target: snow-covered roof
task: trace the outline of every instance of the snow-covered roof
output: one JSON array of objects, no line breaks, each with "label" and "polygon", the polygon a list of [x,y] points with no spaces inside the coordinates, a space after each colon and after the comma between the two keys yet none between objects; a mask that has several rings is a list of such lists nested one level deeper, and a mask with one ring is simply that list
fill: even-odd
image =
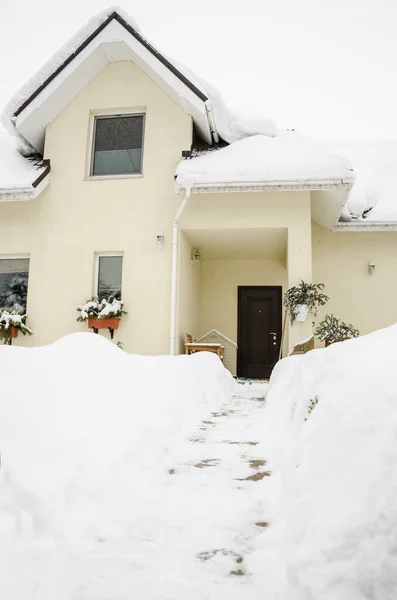
[{"label": "snow-covered roof", "polygon": [[[191,114],[202,137],[207,143],[217,142],[220,137],[229,143],[242,139],[248,135],[260,134],[273,136],[277,134],[277,127],[269,117],[241,115],[227,107],[216,88],[196,75],[189,69],[180,63],[164,55],[145,37],[134,19],[118,7],[110,7],[92,18],[16,93],[6,106],[1,117],[4,126],[11,131],[16,127],[22,129],[22,114],[38,97],[40,110],[48,121],[55,117],[56,106],[45,106],[43,100],[48,105],[48,96],[72,74],[73,64],[89,59],[91,64],[83,78],[80,72],[80,77],[69,85],[70,90],[64,90],[64,102],[58,103],[60,109],[93,77],[110,61],[132,59],[158,83],[164,87],[164,80],[168,78],[167,92]],[[42,143],[40,136],[31,131],[31,127],[26,127],[21,132],[39,151]],[[95,61],[93,55],[93,46],[102,46],[102,51]],[[34,124],[37,130],[38,125],[37,114],[35,114]],[[130,54],[126,53],[126,46],[130,46]],[[111,45],[110,52],[106,52],[107,45]]]},{"label": "snow-covered roof", "polygon": [[211,152],[199,157],[181,161],[177,168],[177,185],[181,187],[210,184],[247,183],[284,183],[301,182],[303,188],[305,183],[335,182],[342,184],[353,184],[354,175],[350,161],[342,156],[332,153],[326,145],[293,132],[281,132],[277,137],[269,137],[265,135],[251,135],[215,152]]},{"label": "snow-covered roof", "polygon": [[[345,189],[352,186],[356,173],[356,182],[348,197],[348,202],[342,214],[342,219],[360,221],[364,224],[379,222],[397,223],[397,202],[394,197],[397,181],[397,142],[331,145],[314,141],[293,132],[280,132],[274,122],[267,117],[239,113],[230,109],[215,88],[179,63],[162,55],[141,32],[135,20],[118,7],[111,7],[92,18],[13,96],[2,113],[1,120],[10,133],[21,136],[40,152],[43,148],[46,125],[112,60],[132,60],[175,99],[193,118],[200,136],[208,145],[223,139],[229,146],[180,163],[177,170],[177,183],[180,188],[195,184],[254,183],[283,183],[310,189],[321,189],[320,182],[340,182]],[[7,189],[7,199],[19,199],[18,190],[23,190],[22,197],[31,197],[31,186],[44,171],[19,154],[14,140],[0,131],[0,192],[3,196]],[[350,156],[351,162],[343,157]]]},{"label": "snow-covered roof", "polygon": [[119,15],[135,29],[138,34],[140,30],[136,22],[120,8],[111,7],[94,16],[47,61],[14,95],[9,101],[2,112],[1,119],[5,127],[9,128],[14,119],[14,115],[19,113],[22,107],[29,99],[46,81],[49,78],[71,58],[74,58],[75,54],[97,29],[103,25],[113,12],[117,11]]},{"label": "snow-covered roof", "polygon": [[350,158],[354,166],[356,177],[356,182],[349,194],[347,204],[342,216],[343,221],[360,221],[363,225],[377,223],[397,223],[397,141],[379,141],[375,142],[344,144],[333,145],[333,150],[343,153]]},{"label": "snow-covered roof", "polygon": [[16,137],[10,136],[5,130],[0,127],[0,200],[27,199],[35,197],[37,195],[41,177],[49,171],[49,165],[39,166],[34,161],[22,156],[18,149],[19,142]]},{"label": "snow-covered roof", "polygon": [[211,104],[212,112],[215,123],[215,130],[223,140],[230,144],[253,135],[262,135],[273,137],[278,136],[279,130],[274,120],[262,114],[258,115],[247,110],[243,111],[232,108],[226,104],[222,96],[216,88],[211,84],[180,63],[174,62],[178,67],[195,85],[199,89],[208,97]]},{"label": "snow-covered roof", "polygon": [[211,106],[207,95],[200,89],[166,57],[156,49],[148,39],[143,36],[134,20],[119,8],[112,7],[97,15],[92,19],[79,31],[21,88],[7,104],[1,116],[2,123],[10,132],[15,128],[37,151],[42,152],[44,145],[45,128],[86,85],[110,63],[121,60],[131,60],[192,117],[201,136],[207,143],[211,144],[213,136],[210,118]]}]

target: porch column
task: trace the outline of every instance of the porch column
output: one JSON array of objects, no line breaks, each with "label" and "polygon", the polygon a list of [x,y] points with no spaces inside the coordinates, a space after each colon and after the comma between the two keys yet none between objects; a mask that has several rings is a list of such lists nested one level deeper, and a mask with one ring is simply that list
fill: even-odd
[{"label": "porch column", "polygon": [[[311,222],[309,217],[306,222],[289,228],[288,231],[288,254],[287,258],[288,278],[288,288],[298,284],[303,280],[306,282],[312,282],[312,259],[311,236]],[[288,348],[290,352],[296,344],[309,337],[312,333],[312,320],[310,312],[307,320],[303,323],[295,321],[292,325],[289,321],[288,332]]]}]

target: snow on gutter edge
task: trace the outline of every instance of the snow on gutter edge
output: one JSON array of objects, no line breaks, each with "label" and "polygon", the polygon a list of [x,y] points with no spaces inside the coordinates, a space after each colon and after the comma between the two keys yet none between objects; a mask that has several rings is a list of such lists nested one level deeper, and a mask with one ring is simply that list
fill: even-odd
[{"label": "snow on gutter edge", "polygon": [[30,186],[19,188],[0,188],[0,202],[33,200],[39,196],[49,184],[50,164],[47,164],[45,169],[39,176]]},{"label": "snow on gutter edge", "polygon": [[397,222],[389,222],[375,221],[371,222],[359,221],[350,221],[348,222],[339,222],[333,227],[332,231],[337,232],[344,232],[371,231],[376,232],[393,231],[397,231]]},{"label": "snow on gutter edge", "polygon": [[239,192],[276,191],[297,191],[338,190],[342,190],[350,191],[354,183],[354,179],[331,179],[322,181],[310,180],[272,181],[264,182],[229,182],[207,183],[176,184],[175,192],[179,194],[184,193],[187,187],[191,187],[191,193],[216,193]]}]

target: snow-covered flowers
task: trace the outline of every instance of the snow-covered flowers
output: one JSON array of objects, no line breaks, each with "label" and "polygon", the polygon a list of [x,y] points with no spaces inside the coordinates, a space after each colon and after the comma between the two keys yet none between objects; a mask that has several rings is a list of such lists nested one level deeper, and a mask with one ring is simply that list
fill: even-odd
[{"label": "snow-covered flowers", "polygon": [[100,300],[95,296],[84,305],[79,305],[76,310],[80,313],[77,320],[81,322],[87,321],[89,319],[97,319],[101,320],[109,318],[121,318],[122,314],[126,314],[126,312],[123,308],[123,301],[110,296],[109,298]]},{"label": "snow-covered flowers", "polygon": [[7,339],[11,337],[12,328],[20,332],[24,335],[32,335],[32,330],[26,325],[27,315],[25,314],[17,308],[8,310],[0,309],[0,337],[3,338],[7,338]]}]

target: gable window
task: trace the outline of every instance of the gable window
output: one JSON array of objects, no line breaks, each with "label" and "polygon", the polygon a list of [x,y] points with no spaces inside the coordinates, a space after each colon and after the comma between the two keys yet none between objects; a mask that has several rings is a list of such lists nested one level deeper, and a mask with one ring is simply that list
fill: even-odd
[{"label": "gable window", "polygon": [[99,116],[95,117],[94,126],[94,134],[91,172],[91,176],[121,175],[142,174],[142,162],[144,119],[144,114],[135,114],[133,115],[105,116]]},{"label": "gable window", "polygon": [[0,308],[8,310],[14,308],[24,312],[26,311],[28,283],[29,271],[29,258],[0,258]]},{"label": "gable window", "polygon": [[97,285],[96,294],[100,300],[112,296],[119,300],[121,299],[122,285],[122,276],[123,256],[121,255],[111,254],[113,255],[98,255],[97,260]]}]

